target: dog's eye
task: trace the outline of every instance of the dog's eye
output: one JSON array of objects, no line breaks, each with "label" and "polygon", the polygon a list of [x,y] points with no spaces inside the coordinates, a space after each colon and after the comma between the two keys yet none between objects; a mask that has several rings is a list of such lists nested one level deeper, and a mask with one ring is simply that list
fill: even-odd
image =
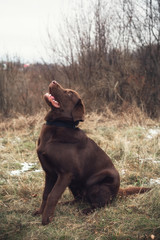
[{"label": "dog's eye", "polygon": [[70,91],[68,92],[66,93],[71,97],[73,93]]}]

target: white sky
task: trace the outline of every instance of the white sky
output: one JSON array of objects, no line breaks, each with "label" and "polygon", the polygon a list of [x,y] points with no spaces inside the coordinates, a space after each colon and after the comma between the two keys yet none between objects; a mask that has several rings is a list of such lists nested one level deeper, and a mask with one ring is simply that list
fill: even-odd
[{"label": "white sky", "polygon": [[15,56],[20,57],[20,61],[29,62],[39,61],[43,58],[45,58],[46,53],[44,49],[44,41],[46,37],[47,29],[51,23],[52,25],[52,33],[54,27],[56,32],[56,28],[64,21],[63,16],[69,16],[74,11],[74,7],[79,0],[33,0],[0,0],[0,60],[3,60],[7,54],[11,59]]}]

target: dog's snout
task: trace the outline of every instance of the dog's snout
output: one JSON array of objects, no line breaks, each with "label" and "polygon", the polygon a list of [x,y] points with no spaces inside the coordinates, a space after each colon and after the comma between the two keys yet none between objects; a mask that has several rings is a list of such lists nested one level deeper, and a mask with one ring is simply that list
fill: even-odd
[{"label": "dog's snout", "polygon": [[54,79],[52,82],[53,84],[57,84],[57,83]]}]

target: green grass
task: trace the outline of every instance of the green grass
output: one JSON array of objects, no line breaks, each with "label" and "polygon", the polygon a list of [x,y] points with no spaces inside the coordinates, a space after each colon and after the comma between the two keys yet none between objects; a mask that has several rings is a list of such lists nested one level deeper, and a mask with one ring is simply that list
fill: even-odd
[{"label": "green grass", "polygon": [[[86,207],[83,203],[78,203],[74,205],[57,205],[53,220],[48,226],[41,226],[41,216],[33,217],[32,214],[35,209],[39,207],[41,200],[44,182],[44,171],[38,172],[33,171],[36,169],[41,169],[36,153],[36,142],[44,119],[39,115],[32,117],[28,117],[20,116],[16,119],[0,123],[0,239],[16,240],[20,239],[27,240],[48,240],[52,239],[65,240],[96,240],[113,240],[160,239],[160,185],[153,185],[151,191],[145,194],[132,196],[125,199],[118,199],[111,205],[102,209],[97,210],[92,214],[88,216],[83,215],[82,210]],[[87,116],[86,120],[81,126],[89,136],[95,140],[108,154],[111,157],[121,176],[121,187],[130,185],[139,186],[150,186],[150,179],[155,179],[159,178],[160,168],[160,163],[153,163],[149,158],[155,161],[160,161],[160,135],[155,136],[151,139],[147,138],[149,128],[155,128],[159,129],[159,123],[148,119],[142,122],[142,116],[133,120],[125,115],[117,120],[117,116],[110,116],[109,118],[94,113]],[[21,170],[23,162],[35,164],[30,169],[18,175],[11,175],[12,170]],[[64,202],[73,199],[70,192],[66,190],[60,201]]]}]

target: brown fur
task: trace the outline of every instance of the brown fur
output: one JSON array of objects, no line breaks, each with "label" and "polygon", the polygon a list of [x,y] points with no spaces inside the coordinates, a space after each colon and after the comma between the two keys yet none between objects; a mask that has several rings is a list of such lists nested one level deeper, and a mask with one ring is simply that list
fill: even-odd
[{"label": "brown fur", "polygon": [[53,81],[49,86],[49,93],[45,94],[44,98],[51,109],[46,116],[45,119],[48,123],[43,125],[38,143],[37,153],[43,169],[45,172],[45,187],[44,189],[42,203],[40,207],[34,214],[42,214],[42,224],[44,225],[49,223],[53,216],[55,207],[66,188],[69,187],[76,201],[79,200],[89,202],[91,207],[83,212],[87,213],[96,208],[105,206],[106,204],[111,203],[118,193],[122,196],[135,193],[143,192],[149,189],[139,188],[119,189],[120,185],[120,178],[119,174],[108,155],[91,139],[80,129],[76,126],[79,122],[84,120],[84,105],[78,93],[72,90],[62,88],[57,82]]}]

